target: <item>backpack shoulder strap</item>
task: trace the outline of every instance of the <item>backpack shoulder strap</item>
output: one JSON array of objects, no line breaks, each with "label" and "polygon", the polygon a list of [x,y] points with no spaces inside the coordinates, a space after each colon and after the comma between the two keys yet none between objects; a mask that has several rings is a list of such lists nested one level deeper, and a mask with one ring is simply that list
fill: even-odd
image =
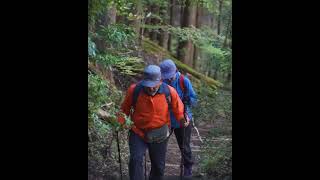
[{"label": "backpack shoulder strap", "polygon": [[181,88],[183,92],[185,91],[184,82],[184,75],[182,74],[180,74],[179,81],[180,88]]},{"label": "backpack shoulder strap", "polygon": [[140,82],[138,83],[137,84],[134,89],[133,93],[132,106],[135,107],[137,100],[141,90],[142,90],[143,87]]},{"label": "backpack shoulder strap", "polygon": [[[179,84],[181,89],[183,93],[183,95],[182,99],[181,99],[184,104],[188,104],[187,103],[189,97],[186,95],[186,91],[187,91],[185,87],[185,81],[184,83],[185,79],[185,77],[182,73],[179,78]],[[188,77],[188,74],[185,76]]]},{"label": "backpack shoulder strap", "polygon": [[[138,83],[135,87],[133,92],[132,101],[132,107],[135,107],[138,97],[143,87],[141,84],[142,83]],[[171,109],[171,96],[169,88],[167,84],[163,83],[162,84],[165,96],[169,109]]]},{"label": "backpack shoulder strap", "polygon": [[167,86],[170,86],[164,83],[162,83],[163,89],[165,94],[166,100],[170,111],[171,107],[171,96],[169,87]]}]

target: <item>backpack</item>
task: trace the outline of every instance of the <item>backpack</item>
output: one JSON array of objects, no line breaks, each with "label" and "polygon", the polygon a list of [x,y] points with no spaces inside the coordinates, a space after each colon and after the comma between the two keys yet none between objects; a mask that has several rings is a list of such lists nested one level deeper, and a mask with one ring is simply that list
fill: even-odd
[{"label": "backpack", "polygon": [[[135,87],[133,92],[132,107],[134,108],[136,104],[137,100],[141,90],[143,89],[143,87],[141,83],[138,83]],[[166,83],[162,83],[160,88],[163,88],[164,90],[164,92],[167,104],[168,104],[169,110],[171,109],[171,96],[169,88],[167,84]]]},{"label": "backpack", "polygon": [[179,81],[180,88],[182,89],[182,92],[185,92],[184,79],[184,75],[182,74],[180,74]]},{"label": "backpack", "polygon": [[187,97],[185,93],[186,93],[187,90],[186,90],[184,82],[185,77],[186,77],[190,76],[188,74],[184,75],[181,73],[179,79],[179,85],[183,93],[183,98],[181,99],[184,104],[186,105],[189,99],[189,97]]},{"label": "backpack", "polygon": [[[184,114],[186,119],[190,120],[188,115],[186,111],[186,107],[188,103],[189,99],[189,97],[187,97],[185,93],[186,91],[184,82],[184,78],[185,76],[182,74],[180,74],[179,80],[179,84],[181,89],[183,93],[183,98],[181,99],[184,105],[185,105],[184,108],[185,106],[184,111],[185,111]],[[187,76],[188,78],[188,74],[186,74],[186,78]]]}]

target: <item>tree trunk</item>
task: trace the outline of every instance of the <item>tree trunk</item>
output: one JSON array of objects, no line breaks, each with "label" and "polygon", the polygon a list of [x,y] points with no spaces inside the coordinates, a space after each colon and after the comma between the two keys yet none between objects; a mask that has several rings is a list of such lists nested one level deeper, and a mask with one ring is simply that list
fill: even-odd
[{"label": "tree trunk", "polygon": [[117,7],[113,6],[108,10],[107,10],[105,18],[104,16],[104,21],[103,25],[105,25],[114,24],[116,21],[116,8]]},{"label": "tree trunk", "polygon": [[[200,28],[206,26],[212,29],[214,28],[213,23],[214,25],[215,19],[213,18],[213,14],[209,12],[206,8],[199,6],[197,12],[197,28]],[[208,64],[210,64],[209,62],[211,57],[207,54],[209,53],[204,53],[202,50],[197,48],[195,51],[195,67],[198,71],[207,72],[209,71],[210,67]]]},{"label": "tree trunk", "polygon": [[[181,15],[181,9],[180,5],[179,5],[177,0],[170,0],[170,25],[177,27],[181,25],[180,21]],[[173,48],[173,40],[177,38],[172,34],[169,34],[168,45],[168,51],[172,52],[176,48]]]},{"label": "tree trunk", "polygon": [[[199,70],[200,58],[199,59],[200,53],[200,49],[198,47],[194,46],[194,50],[193,63],[193,68],[197,70]],[[202,11],[202,7],[198,5],[197,4],[196,21],[196,26],[197,28],[201,28]]]},{"label": "tree trunk", "polygon": [[217,34],[220,35],[221,31],[221,20],[222,8],[223,0],[219,0],[218,3],[219,1],[219,10],[218,19],[217,30]]},{"label": "tree trunk", "polygon": [[[183,16],[181,18],[181,27],[187,27],[196,26],[196,13],[197,9],[195,5],[190,3],[193,1],[189,0],[186,0],[186,5],[181,11]],[[194,47],[191,41],[182,41],[184,42],[179,42],[177,53],[177,57],[183,62],[191,66],[193,65]]]},{"label": "tree trunk", "polygon": [[229,72],[227,75],[227,82],[231,82],[232,74]]},{"label": "tree trunk", "polygon": [[[213,74],[214,79],[216,79],[217,81],[218,77],[218,69],[215,69],[214,72],[214,76]],[[210,75],[211,75],[211,74],[210,73]]]},{"label": "tree trunk", "polygon": [[[96,29],[100,29],[100,26],[107,26],[116,22],[116,8],[117,7],[113,6],[106,10],[106,11],[100,18],[98,22],[96,24]],[[96,42],[95,41],[98,51],[105,51],[107,45],[105,41],[101,39],[97,39]]]},{"label": "tree trunk", "polygon": [[[156,29],[152,29],[150,33],[150,38],[152,41],[156,41],[157,39],[157,37],[158,33]],[[152,14],[159,15],[159,6],[155,5],[151,5],[151,10]],[[151,18],[151,25],[155,25],[158,24],[159,20],[158,22],[158,19],[154,18]]]},{"label": "tree trunk", "polygon": [[[149,37],[150,33],[150,30],[148,28],[144,28],[144,35],[145,37]],[[150,25],[151,23],[151,19],[149,16],[145,21],[144,25],[145,24],[146,25]],[[148,13],[151,12],[149,7],[148,9]]]},{"label": "tree trunk", "polygon": [[169,35],[167,31],[165,31],[161,30],[160,43],[159,45],[166,49],[168,49],[168,41]]},{"label": "tree trunk", "polygon": [[[141,26],[141,19],[137,19],[136,21],[135,19],[135,31],[138,36],[138,45],[142,44],[141,43],[142,35],[143,32]],[[141,0],[136,0],[136,15],[139,17],[141,17],[143,13],[142,4]]]},{"label": "tree trunk", "polygon": [[225,47],[226,49],[227,45],[227,41],[229,37],[230,32],[231,20],[231,13],[228,20],[228,22],[226,31],[224,43],[223,47]]},{"label": "tree trunk", "polygon": [[[169,2],[170,14],[169,13],[170,17],[170,25],[173,25],[173,16],[174,4],[174,0],[170,0]],[[171,49],[171,40],[172,36],[170,33],[168,36],[168,42],[167,49],[170,53]]]},{"label": "tree trunk", "polygon": [[[169,34],[167,30],[165,30],[161,29],[160,32],[159,45],[166,49],[168,49],[168,44]],[[169,5],[165,8],[160,10],[160,15],[163,19],[164,24],[170,24],[170,16],[168,15],[170,12],[170,4],[167,4]]]}]

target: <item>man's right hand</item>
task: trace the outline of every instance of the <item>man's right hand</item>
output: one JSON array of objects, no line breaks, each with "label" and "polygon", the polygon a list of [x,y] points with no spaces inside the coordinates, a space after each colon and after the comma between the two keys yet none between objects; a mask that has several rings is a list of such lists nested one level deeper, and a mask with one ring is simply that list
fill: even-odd
[{"label": "man's right hand", "polygon": [[187,127],[189,125],[190,121],[186,120],[185,119],[184,126],[185,127]]},{"label": "man's right hand", "polygon": [[184,118],[183,118],[179,121],[181,121],[182,124],[183,122],[184,127],[187,127],[189,125],[190,121],[189,121]]}]

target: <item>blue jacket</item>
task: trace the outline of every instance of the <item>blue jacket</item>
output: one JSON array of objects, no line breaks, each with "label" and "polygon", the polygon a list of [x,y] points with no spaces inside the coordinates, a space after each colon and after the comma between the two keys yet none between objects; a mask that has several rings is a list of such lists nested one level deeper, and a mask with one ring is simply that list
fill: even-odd
[{"label": "blue jacket", "polygon": [[[180,78],[181,73],[177,71],[175,80],[170,83],[169,82],[168,80],[164,80],[164,82],[176,89],[177,92],[180,98],[185,104],[186,109],[189,119],[192,120],[192,116],[191,107],[196,105],[197,99],[195,92],[192,87],[192,85],[189,79],[185,76],[184,75],[184,79],[185,95],[183,92],[180,86],[179,78]],[[175,118],[173,113],[171,111],[170,113],[171,127],[174,128],[180,128],[180,125]],[[184,102],[184,98],[186,99],[186,103]]]}]

